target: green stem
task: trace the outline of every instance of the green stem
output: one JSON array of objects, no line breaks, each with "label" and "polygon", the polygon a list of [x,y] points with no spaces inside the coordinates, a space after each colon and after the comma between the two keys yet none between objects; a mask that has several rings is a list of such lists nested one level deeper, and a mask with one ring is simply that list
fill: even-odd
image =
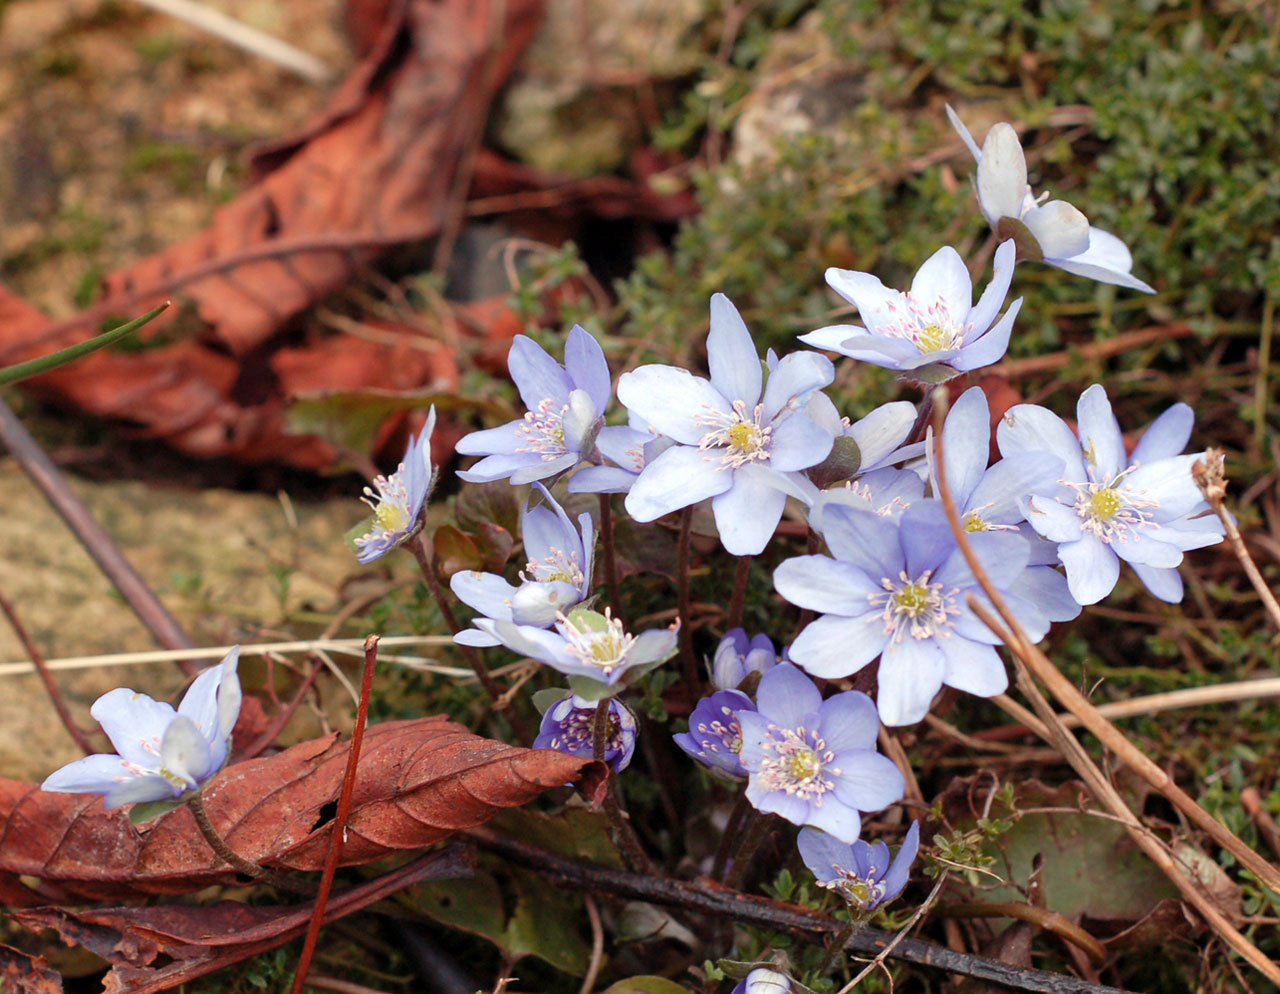
[{"label": "green stem", "polygon": [[838,953],[842,951],[854,931],[855,925],[851,919],[829,942],[823,957],[814,972],[814,976],[822,976],[830,966]]},{"label": "green stem", "polygon": [[[615,844],[620,848],[632,869],[639,873],[650,875],[654,874],[654,869],[620,802],[617,791],[616,777],[611,770],[602,803],[608,819]],[[593,759],[603,762],[607,741],[610,698],[597,702],[593,724]]]}]

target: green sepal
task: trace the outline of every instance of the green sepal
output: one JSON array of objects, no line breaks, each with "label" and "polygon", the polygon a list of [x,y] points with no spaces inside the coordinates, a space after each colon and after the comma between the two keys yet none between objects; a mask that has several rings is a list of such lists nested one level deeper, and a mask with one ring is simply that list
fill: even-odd
[{"label": "green sepal", "polygon": [[550,688],[536,691],[531,698],[533,704],[540,714],[544,715],[551,707],[571,692],[568,688]]},{"label": "green sepal", "polygon": [[35,359],[0,368],[0,386],[7,386],[31,377],[43,374],[113,344],[146,324],[170,305],[166,302],[143,315],[119,327],[77,344]]},{"label": "green sepal", "polygon": [[1037,240],[1028,227],[1020,220],[1009,217],[1002,217],[997,221],[996,232],[1001,242],[1011,239],[1015,242],[1017,261],[1043,261],[1044,256]]},{"label": "green sepal", "polygon": [[806,471],[809,478],[821,491],[851,479],[861,468],[861,452],[856,442],[851,436],[841,435],[835,439],[830,454],[820,463]]},{"label": "green sepal", "polygon": [[621,683],[610,685],[588,677],[575,675],[569,677],[569,687],[572,692],[587,701],[596,702],[608,699],[617,695],[625,689]]},{"label": "green sepal", "polygon": [[190,793],[171,799],[136,803],[129,809],[129,821],[135,826],[160,816],[185,805]]},{"label": "green sepal", "polygon": [[369,518],[356,525],[344,534],[343,540],[346,545],[352,552],[357,554],[361,551],[360,548],[356,543],[356,539],[363,537],[371,532],[373,525],[373,519]]}]

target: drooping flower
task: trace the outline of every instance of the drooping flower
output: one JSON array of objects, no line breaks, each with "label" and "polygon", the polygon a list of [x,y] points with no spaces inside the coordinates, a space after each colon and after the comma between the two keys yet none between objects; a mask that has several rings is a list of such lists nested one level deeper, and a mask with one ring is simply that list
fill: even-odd
[{"label": "drooping flower", "polygon": [[1112,591],[1118,579],[1120,559],[1127,561],[1154,596],[1171,603],[1181,601],[1184,586],[1177,570],[1185,551],[1218,543],[1224,530],[1195,484],[1190,468],[1203,454],[1180,455],[1189,439],[1195,416],[1189,406],[1179,403],[1169,408],[1146,430],[1130,458],[1104,388],[1096,383],[1083,392],[1077,406],[1079,439],[1059,417],[1037,405],[1018,405],[1008,410],[996,432],[1002,454],[1046,451],[1062,460],[1064,465],[1058,489],[1050,496],[1033,495],[1026,500],[1027,520],[1045,538],[1057,543],[1057,556],[1065,568],[1071,594],[1082,606],[1096,603]]},{"label": "drooping flower", "polygon": [[751,673],[764,674],[777,663],[778,659],[773,643],[764,633],[749,638],[743,628],[734,628],[725,634],[718,645],[713,657],[711,678],[713,686],[721,690],[736,690]]},{"label": "drooping flower", "polygon": [[620,620],[612,617],[607,609],[604,614],[579,608],[557,618],[551,631],[505,621],[480,618],[473,621],[477,628],[495,638],[497,642],[514,651],[538,660],[569,676],[571,689],[583,697],[593,700],[608,696],[669,658],[675,652],[679,622],[669,628],[649,630],[636,637],[626,632]]},{"label": "drooping flower", "polygon": [[234,646],[218,665],[202,672],[190,686],[176,711],[171,705],[122,687],[99,697],[89,713],[99,722],[118,753],[92,755],[70,763],[50,775],[41,786],[44,791],[103,794],[105,808],[112,809],[126,804],[176,799],[197,788],[221,768],[228,755],[231,734],[241,706],[241,690],[237,672],[239,648]]},{"label": "drooping flower", "polygon": [[[821,554],[786,559],[774,573],[775,588],[791,603],[823,614],[802,631],[790,648],[790,658],[809,673],[824,678],[848,677],[879,656],[877,703],[880,716],[886,725],[907,725],[921,720],[943,684],[985,698],[1005,691],[1008,677],[995,647],[998,640],[965,604],[969,592],[984,603],[982,592],[954,540],[939,501],[930,499],[915,502],[896,520],[849,506],[827,505],[822,516],[822,534],[835,559]],[[994,531],[971,534],[970,543],[996,589],[1001,591],[1033,641],[1043,637],[1050,623],[1044,612],[1013,594],[1012,589],[1023,575],[1030,556],[1028,541],[1016,533]]]},{"label": "drooping flower", "polygon": [[854,910],[868,912],[896,898],[908,882],[910,868],[919,850],[919,821],[913,821],[896,856],[891,861],[888,846],[882,841],[871,845],[859,839],[850,845],[820,831],[805,829],[798,834],[797,843],[803,860],[821,886],[839,893]]},{"label": "drooping flower", "polygon": [[[589,513],[580,513],[576,529],[560,505],[540,482],[533,485],[543,498],[546,504],[523,509],[521,534],[527,562],[520,576],[522,583],[517,587],[498,575],[474,571],[460,571],[450,578],[451,589],[459,599],[488,618],[544,628],[554,623],[556,618],[586,598],[591,588],[594,551],[594,523]],[[485,647],[499,644],[495,638],[473,627],[457,634],[454,640],[461,644]]]},{"label": "drooping flower", "polygon": [[848,690],[824,701],[816,685],[795,666],[786,662],[764,674],[757,693],[757,711],[736,711],[742,732],[741,760],[749,775],[746,797],[758,811],[775,813],[794,824],[814,826],[848,843],[859,837],[862,811],[876,811],[902,798],[905,782],[894,763],[874,750],[879,726],[874,703],[862,692]]},{"label": "drooping flower", "polygon": [[738,716],[741,711],[756,711],[756,706],[746,694],[732,689],[722,689],[699,701],[689,717],[689,732],[673,734],[673,739],[679,747],[694,759],[714,772],[735,780],[746,779],[747,772],[740,759],[743,742],[742,731]]},{"label": "drooping flower", "polygon": [[[597,705],[571,693],[552,705],[543,716],[539,732],[531,747],[535,749],[550,749],[589,759],[594,753],[594,727]],[[614,697],[606,703],[600,702],[599,706],[607,706],[609,710],[603,760],[618,774],[630,764],[636,744],[637,724],[634,713]]]},{"label": "drooping flower", "polygon": [[647,462],[626,497],[626,509],[637,521],[650,521],[710,497],[718,532],[725,548],[734,555],[754,555],[764,549],[781,517],[790,484],[784,475],[820,463],[831,449],[831,436],[802,413],[810,394],[833,381],[834,369],[826,358],[808,351],[783,357],[764,382],[762,366],[750,333],[733,305],[722,293],[712,296],[710,330],[707,341],[710,381],[673,366],[647,365],[621,376],[617,390],[622,404],[675,444]]},{"label": "drooping flower", "polygon": [[460,454],[486,456],[458,477],[468,482],[488,482],[508,477],[513,486],[546,479],[569,470],[590,456],[611,394],[610,373],[602,350],[594,338],[578,325],[567,336],[563,367],[531,339],[522,335],[515,336],[508,358],[509,372],[528,411],[523,417],[500,427],[470,433],[455,446]]},{"label": "drooping flower", "polygon": [[948,117],[977,162],[976,188],[980,208],[998,237],[1018,240],[1019,253],[1080,276],[1149,293],[1155,292],[1149,285],[1131,275],[1132,257],[1128,247],[1117,236],[1092,226],[1079,210],[1063,201],[1045,201],[1049,193],[1036,197],[1028,184],[1025,157],[1015,129],[1004,121],[993,126],[988,132],[981,150],[950,105],[946,107]]},{"label": "drooping flower", "polygon": [[867,474],[899,465],[924,453],[923,443],[905,444],[914,426],[917,414],[916,407],[907,401],[883,404],[855,422],[840,416],[835,406],[824,393],[815,392],[806,404],[805,415],[828,431],[834,441],[831,451],[823,462],[799,475],[801,489],[813,488],[814,494],[805,502],[811,505],[818,492],[836,485],[853,486],[853,481]]},{"label": "drooping flower", "polygon": [[830,268],[825,279],[834,290],[857,307],[865,327],[834,324],[799,337],[806,344],[891,369],[903,371],[922,381],[937,383],[998,361],[1007,349],[1012,326],[1023,300],[1018,297],[997,322],[1011,281],[1016,251],[1011,239],[1001,244],[995,253],[993,277],[977,304],[973,304],[971,278],[959,254],[948,245],[939,250],[918,269],[909,292],[887,289],[879,279],[868,273]]},{"label": "drooping flower", "polygon": [[791,987],[791,981],[786,975],[767,968],[758,968],[749,972],[746,977],[735,986],[730,994],[789,994]]},{"label": "drooping flower", "polygon": [[435,473],[431,461],[431,440],[436,418],[435,409],[432,405],[424,426],[415,439],[411,440],[403,460],[392,475],[375,477],[372,488],[366,486],[363,499],[374,509],[368,532],[352,539],[358,550],[356,559],[364,565],[379,558],[416,534],[422,525],[422,511],[434,484]]}]

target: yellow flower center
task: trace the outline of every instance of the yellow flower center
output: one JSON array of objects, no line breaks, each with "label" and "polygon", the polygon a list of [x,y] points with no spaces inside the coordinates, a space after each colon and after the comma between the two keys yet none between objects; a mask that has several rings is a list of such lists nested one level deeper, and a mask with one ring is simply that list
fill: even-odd
[{"label": "yellow flower center", "polygon": [[963,523],[963,528],[966,533],[984,532],[991,530],[991,526],[975,512],[969,512],[966,516]]},{"label": "yellow flower center", "polygon": [[1108,519],[1114,517],[1122,506],[1122,499],[1116,490],[1107,488],[1097,491],[1090,499],[1089,504],[1090,512],[1096,519]]},{"label": "yellow flower center", "polygon": [[407,510],[397,502],[387,501],[381,501],[374,510],[374,520],[376,525],[384,531],[389,532],[398,532],[404,529],[408,524]]},{"label": "yellow flower center", "polygon": [[949,350],[952,346],[953,337],[949,330],[945,329],[936,323],[929,323],[920,329],[917,340],[917,345],[921,354]]},{"label": "yellow flower center", "polygon": [[802,749],[789,757],[788,772],[793,781],[810,781],[821,771],[821,763],[813,749]]},{"label": "yellow flower center", "polygon": [[727,432],[729,444],[733,448],[744,451],[753,450],[759,446],[758,432],[753,424],[739,423],[730,427]]},{"label": "yellow flower center", "polygon": [[898,612],[912,618],[917,617],[930,607],[930,591],[927,585],[918,582],[905,584],[901,590],[893,597]]}]

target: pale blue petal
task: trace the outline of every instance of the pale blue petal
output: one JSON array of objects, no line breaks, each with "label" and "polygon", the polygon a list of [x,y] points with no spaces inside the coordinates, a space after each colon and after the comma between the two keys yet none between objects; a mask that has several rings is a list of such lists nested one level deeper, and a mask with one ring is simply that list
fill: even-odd
[{"label": "pale blue petal", "polygon": [[885,287],[879,279],[869,273],[832,268],[828,268],[825,273],[825,280],[831,288],[858,308],[860,316],[868,331],[883,333],[884,328],[892,322],[891,307],[897,307],[901,295],[898,291]]},{"label": "pale blue petal", "polygon": [[1136,468],[1126,479],[1127,488],[1159,502],[1159,507],[1153,510],[1157,521],[1170,520],[1203,509],[1207,506],[1192,474],[1193,465],[1204,457],[1204,453],[1193,453],[1160,460]]},{"label": "pale blue petal", "polygon": [[707,339],[707,350],[711,384],[729,401],[743,400],[750,409],[759,401],[763,374],[758,352],[751,335],[735,306],[722,292],[712,295],[710,306],[710,329]]},{"label": "pale blue petal", "polygon": [[628,656],[628,666],[641,666],[669,657],[677,647],[678,631],[671,629],[654,629],[643,632],[635,638]]},{"label": "pale blue petal", "polygon": [[452,639],[456,644],[482,648],[493,647],[502,644],[500,640],[491,634],[477,629],[473,628],[463,630],[455,634]]},{"label": "pale blue petal", "polygon": [[993,646],[979,644],[954,636],[947,639],[940,639],[939,644],[946,659],[946,668],[943,683],[958,690],[981,697],[990,697],[1004,692],[1008,687],[1007,673],[998,652]]},{"label": "pale blue petal", "polygon": [[1077,416],[1079,437],[1086,464],[1093,469],[1092,478],[1100,483],[1113,479],[1129,464],[1120,427],[1114,415],[1104,388],[1101,384],[1094,384],[1082,393],[1077,403]]},{"label": "pale blue petal", "polygon": [[582,600],[582,592],[573,584],[563,581],[526,582],[515,591],[511,601],[510,618],[516,625],[531,625],[535,627],[548,627],[553,624],[559,614],[566,612]]},{"label": "pale blue petal", "polygon": [[988,401],[982,388],[975,386],[966,391],[957,399],[946,417],[942,432],[942,438],[947,480],[952,498],[959,508],[968,508],[970,496],[983,478],[989,456],[990,422]]},{"label": "pale blue petal", "polygon": [[825,700],[819,710],[822,737],[829,751],[839,753],[848,750],[874,750],[880,725],[875,705],[866,694],[856,691],[845,691]]},{"label": "pale blue petal", "polygon": [[892,761],[876,752],[864,748],[837,753],[831,765],[840,769],[840,776],[833,776],[835,796],[843,803],[860,811],[877,811],[902,799],[905,787],[902,775]]},{"label": "pale blue petal", "polygon": [[529,440],[521,430],[526,423],[522,420],[516,420],[491,429],[476,431],[466,435],[456,443],[455,450],[462,455],[485,455],[498,454],[511,455],[526,447]]},{"label": "pale blue petal", "polygon": [[822,702],[822,695],[810,678],[795,665],[783,663],[767,671],[761,679],[756,695],[759,711],[771,723],[785,729],[795,729],[803,723],[808,716],[817,712]]},{"label": "pale blue petal", "polygon": [[1016,260],[1016,246],[1014,240],[1010,239],[1002,242],[994,254],[992,278],[978,302],[968,316],[968,321],[978,335],[982,335],[992,325],[1004,304],[1011,282]]},{"label": "pale blue petal", "polygon": [[842,876],[841,870],[849,868],[853,860],[849,844],[842,842],[833,835],[825,832],[813,829],[804,829],[797,836],[797,845],[803,861],[819,882],[828,883]]},{"label": "pale blue petal", "polygon": [[1058,488],[1057,480],[1061,478],[1062,460],[1047,452],[1026,452],[1002,459],[986,471],[964,507],[976,511],[983,520],[992,524],[1013,524],[1024,520],[1021,498],[1054,493]]},{"label": "pale blue petal", "polygon": [[830,433],[801,414],[794,414],[784,418],[775,425],[771,437],[769,465],[778,472],[794,472],[814,466],[823,461],[830,453],[834,441]]},{"label": "pale blue petal", "polygon": [[[217,761],[208,742],[190,718],[184,715],[177,715],[166,730],[161,746],[161,769],[175,777],[186,781],[188,787],[193,787],[217,769]],[[221,752],[225,759],[225,744]]]},{"label": "pale blue petal", "polygon": [[568,394],[574,386],[565,370],[540,346],[527,336],[517,335],[513,339],[508,358],[509,372],[519,391],[524,405],[531,411],[536,411],[544,401],[550,400],[557,410],[568,403]]},{"label": "pale blue petal", "polygon": [[[844,356],[888,368],[896,369],[908,363],[921,364],[921,354],[919,348],[910,341],[878,334],[868,334],[855,336],[845,339],[836,350]],[[926,363],[932,361],[931,357],[922,361]]]},{"label": "pale blue petal", "polygon": [[618,396],[621,403],[646,421],[659,433],[687,445],[697,445],[708,431],[705,421],[699,420],[708,412],[732,413],[732,404],[708,381],[677,367],[662,365],[647,365],[622,375],[618,384]]},{"label": "pale blue petal", "polygon": [[891,641],[882,655],[878,673],[877,705],[882,722],[890,727],[913,724],[923,719],[940,688],[946,671],[946,658],[935,639],[917,639],[905,634],[901,641]]},{"label": "pale blue petal", "polygon": [[670,512],[724,492],[734,484],[734,473],[730,470],[722,470],[719,456],[710,456],[690,446],[676,446],[667,450],[647,466],[633,484],[625,500],[627,512],[639,522],[652,521]]},{"label": "pale blue petal", "polygon": [[1064,479],[1073,482],[1086,482],[1080,441],[1062,419],[1041,406],[1029,404],[1011,406],[997,425],[997,442],[1003,456],[1030,451],[1048,451],[1064,461]]},{"label": "pale blue petal", "polygon": [[655,438],[654,434],[627,426],[605,426],[600,430],[596,440],[596,446],[602,454],[622,468],[631,470],[633,474],[639,472],[644,466],[644,446]]},{"label": "pale blue petal", "polygon": [[1020,310],[1022,298],[1017,298],[1010,306],[1007,312],[995,326],[970,344],[966,344],[953,359],[948,361],[951,366],[961,372],[967,372],[993,364],[1002,358],[1007,350],[1013,324]]},{"label": "pale blue petal", "polygon": [[1091,226],[1088,232],[1088,249],[1069,258],[1050,258],[1046,256],[1045,262],[1070,273],[1099,281],[1154,294],[1154,289],[1141,280],[1131,275],[1132,256],[1124,242],[1113,234]]},{"label": "pale blue petal", "polygon": [[786,600],[800,607],[825,614],[837,614],[851,617],[864,614],[869,610],[869,598],[881,592],[880,584],[873,581],[859,568],[847,562],[838,561],[822,555],[809,555],[790,558],[779,565],[773,575],[775,588]]},{"label": "pale blue petal", "polygon": [[963,261],[956,250],[950,246],[944,246],[927,259],[915,274],[910,290],[910,295],[921,306],[930,307],[939,301],[944,304],[952,319],[959,325],[967,324],[967,317],[973,305],[971,278]]},{"label": "pale blue petal", "polygon": [[827,351],[840,352],[842,343],[851,337],[868,335],[867,329],[861,326],[842,324],[824,327],[797,337],[800,341],[815,348]]},{"label": "pale blue petal", "polygon": [[119,755],[124,759],[145,768],[158,769],[164,733],[176,716],[174,708],[166,702],[157,702],[147,695],[124,688],[117,688],[98,698],[90,709],[90,714],[101,726]]},{"label": "pale blue petal", "polygon": [[581,469],[568,480],[567,489],[569,493],[628,493],[638,474],[629,470],[607,466],[589,466]]},{"label": "pale blue petal", "polygon": [[861,473],[875,468],[905,441],[913,426],[917,415],[916,406],[906,401],[888,403],[874,409],[866,416],[853,424],[844,433],[853,439],[858,446],[861,457]]},{"label": "pale blue petal", "polygon": [[777,473],[763,466],[747,465],[732,471],[732,487],[712,498],[712,507],[719,536],[726,550],[734,555],[756,555],[762,552],[773,536],[785,507],[786,495],[776,481]]},{"label": "pale blue petal", "polygon": [[1071,596],[1065,577],[1056,570],[1046,566],[1030,566],[1009,587],[1009,592],[1032,602],[1047,620],[1057,622],[1072,620],[1080,614],[1082,606]]},{"label": "pale blue petal", "polygon": [[945,110],[950,123],[960,136],[976,161],[980,161],[982,156],[981,151],[965,125],[949,104],[946,104]]},{"label": "pale blue petal", "polygon": [[851,841],[857,838],[861,828],[861,819],[857,809],[842,802],[837,792],[833,791],[814,801],[811,805],[804,823],[840,839]]},{"label": "pale blue petal", "polygon": [[762,401],[762,418],[765,423],[773,421],[783,411],[800,411],[815,391],[830,384],[834,378],[834,367],[830,360],[816,352],[803,351],[790,354],[783,358],[769,377],[765,386]]},{"label": "pale blue petal", "polygon": [[104,796],[104,808],[110,810],[128,804],[167,800],[180,796],[183,791],[160,774],[146,774],[125,780]]},{"label": "pale blue petal", "polygon": [[888,638],[879,611],[871,610],[859,616],[843,617],[833,614],[819,617],[804,628],[789,648],[789,658],[813,675],[825,679],[837,679],[852,675],[880,654]]},{"label": "pale blue petal", "polygon": [[[458,471],[457,476],[465,482],[479,483],[492,482],[509,477],[515,472],[526,466],[534,465],[539,467],[543,465],[541,457],[533,453],[510,455],[505,454],[488,456],[482,459],[466,470]],[[571,456],[576,462],[577,456]]]},{"label": "pale blue petal", "polygon": [[898,524],[873,512],[832,502],[824,505],[820,521],[822,535],[835,557],[853,564],[866,572],[872,580],[877,581],[882,577],[896,577],[905,566]]},{"label": "pale blue petal", "polygon": [[553,459],[540,459],[529,463],[511,473],[509,479],[512,486],[518,486],[553,477],[574,467],[581,459],[579,453],[574,450]]},{"label": "pale blue petal", "polygon": [[1109,594],[1114,588],[1119,576],[1119,561],[1113,549],[1091,533],[1085,531],[1079,541],[1059,544],[1059,557],[1065,568],[1071,595],[1083,606],[1095,604]]},{"label": "pale blue petal", "polygon": [[502,577],[495,574],[476,571],[459,571],[450,577],[450,588],[460,601],[489,618],[506,621],[511,621],[511,603],[517,589]]},{"label": "pale blue petal", "polygon": [[225,672],[220,665],[203,670],[192,683],[179,705],[178,713],[184,715],[192,721],[209,743],[219,736],[220,728],[218,702],[218,692]]},{"label": "pale blue petal", "polygon": [[1027,184],[1027,174],[1024,154],[1016,132],[1009,124],[1002,122],[993,126],[987,133],[978,162],[976,182],[980,208],[994,228],[1001,217],[1018,218]]},{"label": "pale blue petal", "polygon": [[1088,219],[1077,209],[1064,201],[1051,201],[1042,205],[1030,208],[1022,217],[1022,221],[1035,238],[1046,261],[1067,259],[1085,252],[1090,244]]},{"label": "pale blue petal", "polygon": [[1168,603],[1178,603],[1182,600],[1184,592],[1182,577],[1177,569],[1152,567],[1132,562],[1131,567],[1153,596]]},{"label": "pale blue petal", "polygon": [[114,754],[94,754],[69,763],[48,776],[41,785],[41,789],[49,792],[72,793],[91,793],[106,794],[121,784],[138,776],[123,758]]},{"label": "pale blue petal", "polygon": [[568,408],[563,414],[561,427],[565,448],[580,456],[589,439],[599,429],[601,421],[600,412],[587,392],[582,389],[574,389],[569,396]]},{"label": "pale blue petal", "polygon": [[919,821],[913,821],[899,850],[881,881],[885,891],[885,902],[893,899],[904,889],[909,879],[910,869],[918,853],[919,841]]},{"label": "pale blue petal", "polygon": [[927,499],[914,502],[904,511],[899,523],[899,534],[901,546],[905,556],[905,570],[909,577],[916,579],[924,570],[937,570],[956,549],[956,544],[942,504],[940,500]]},{"label": "pale blue petal", "polygon": [[1194,424],[1194,412],[1186,403],[1176,403],[1161,414],[1146,430],[1136,446],[1131,459],[1133,465],[1140,466],[1182,454],[1189,440]]},{"label": "pale blue petal", "polygon": [[597,340],[580,326],[576,325],[570,330],[565,347],[565,369],[575,387],[586,391],[591,398],[597,415],[603,412],[608,405],[612,393],[610,373],[604,353]]},{"label": "pale blue petal", "polygon": [[1076,541],[1080,538],[1083,520],[1074,509],[1047,497],[1036,497],[1026,500],[1026,519],[1035,531],[1049,541],[1063,543]]},{"label": "pale blue petal", "polygon": [[1127,536],[1125,541],[1113,541],[1111,547],[1118,557],[1132,564],[1136,563],[1156,568],[1171,568],[1180,564],[1184,556],[1180,549],[1161,540],[1160,532],[1153,532],[1147,527]]}]

